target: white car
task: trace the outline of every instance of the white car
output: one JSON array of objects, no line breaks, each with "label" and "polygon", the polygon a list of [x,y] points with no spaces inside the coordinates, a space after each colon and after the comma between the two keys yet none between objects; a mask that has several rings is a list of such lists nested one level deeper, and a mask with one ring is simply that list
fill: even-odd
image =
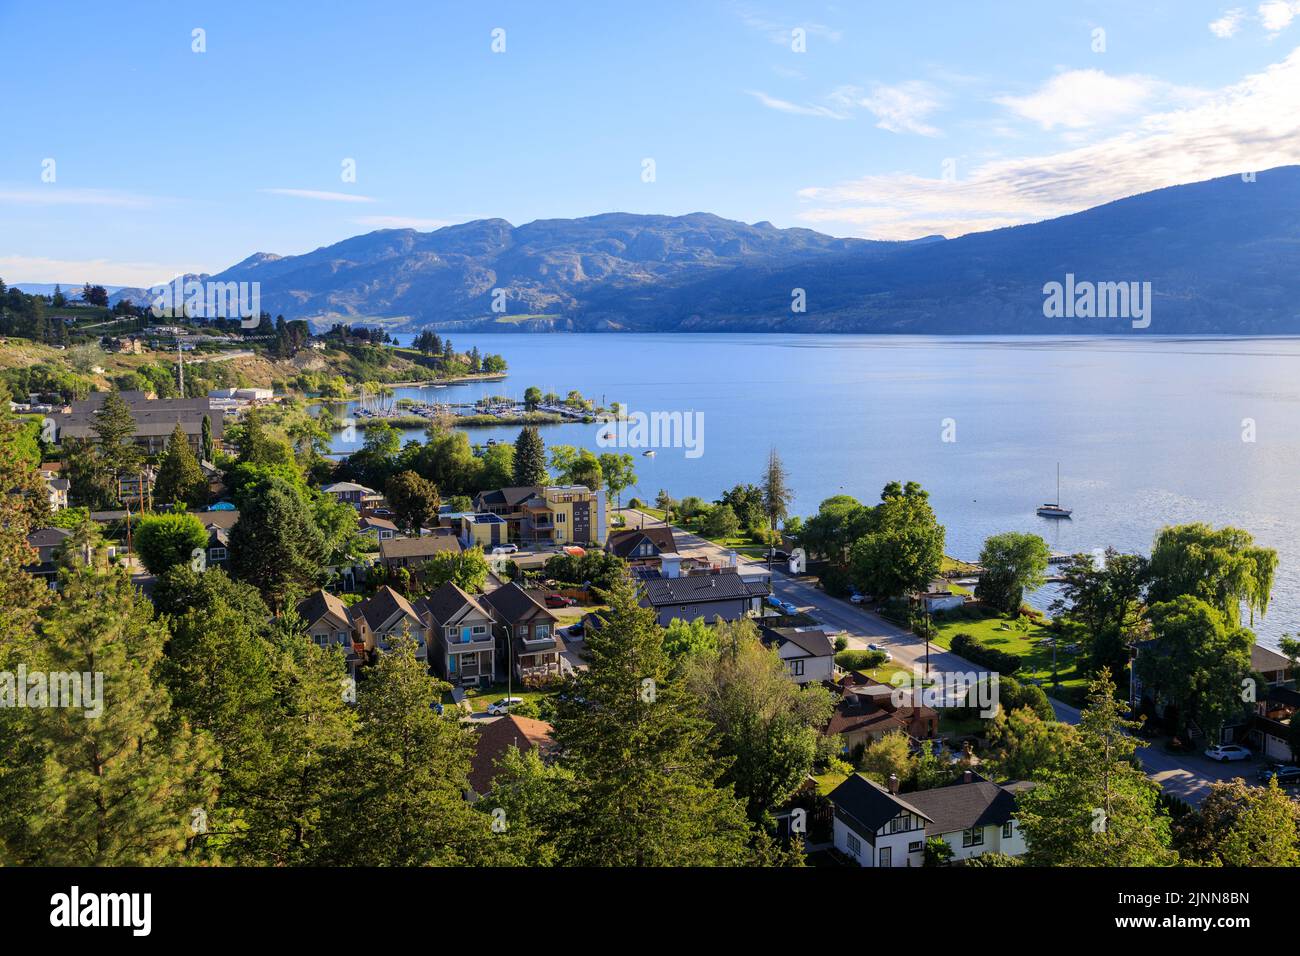
[{"label": "white car", "polygon": [[1241,746],[1233,744],[1213,746],[1205,750],[1204,754],[1208,759],[1224,762],[1247,760],[1251,757],[1251,751]]},{"label": "white car", "polygon": [[523,703],[523,699],[518,697],[501,698],[493,703],[487,708],[487,713],[492,716],[499,716],[507,714],[509,706],[514,706]]},{"label": "white car", "polygon": [[852,604],[861,604],[866,603],[869,599],[869,597],[855,591],[851,595],[849,599]]},{"label": "white car", "polygon": [[491,553],[494,554],[512,554],[518,552],[518,546],[514,544],[505,544],[503,545],[498,545],[493,547]]}]

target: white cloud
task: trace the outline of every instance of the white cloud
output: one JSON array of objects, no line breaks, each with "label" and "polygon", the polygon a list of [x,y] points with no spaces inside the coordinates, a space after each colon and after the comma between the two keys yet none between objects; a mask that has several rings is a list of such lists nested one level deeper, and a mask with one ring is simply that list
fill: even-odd
[{"label": "white cloud", "polygon": [[127,262],[104,259],[74,260],[19,256],[0,256],[0,274],[8,284],[37,283],[52,283],[77,284],[87,282],[106,285],[147,287],[169,281],[177,275],[205,272],[206,268],[192,264],[162,264],[147,262]]},{"label": "white cloud", "polygon": [[434,230],[454,224],[454,220],[396,216],[364,216],[351,219],[354,224],[380,229],[401,229]]},{"label": "white cloud", "polygon": [[874,175],[837,185],[809,187],[798,193],[809,205],[799,217],[808,223],[847,225],[854,234],[900,240],[939,232],[949,236],[1064,215],[1127,196],[1173,185],[1296,163],[1300,155],[1300,52],[1299,48],[1282,61],[1199,100],[1194,105],[1143,115],[1125,132],[1051,154],[989,160],[976,164],[955,182],[945,182],[938,167],[933,178],[911,174]]},{"label": "white cloud", "polygon": [[1240,29],[1241,24],[1246,16],[1245,11],[1241,8],[1234,8],[1227,11],[1218,19],[1209,24],[1210,31],[1217,37],[1224,39],[1232,38]]},{"label": "white cloud", "polygon": [[912,133],[925,136],[939,136],[939,130],[925,122],[926,118],[942,106],[942,98],[937,89],[925,81],[907,81],[894,85],[875,84],[868,94],[853,86],[840,87],[831,93],[830,100],[843,112],[857,107],[867,110],[877,118],[876,127],[897,133]]},{"label": "white cloud", "polygon": [[151,197],[109,190],[78,188],[69,188],[53,183],[35,187],[0,188],[0,202],[28,205],[68,205],[101,206],[124,208],[145,208],[155,205],[157,200]]},{"label": "white cloud", "polygon": [[740,16],[745,25],[751,29],[765,34],[772,43],[789,47],[792,41],[792,31],[796,28],[802,29],[806,37],[815,37],[838,43],[842,36],[840,31],[821,23],[807,23],[797,22],[783,23],[756,13],[741,11]]},{"label": "white cloud", "polygon": [[354,203],[369,203],[378,201],[372,197],[356,194],[328,191],[285,188],[268,188],[259,190],[264,193],[323,201]]},{"label": "white cloud", "polygon": [[802,105],[772,97],[760,91],[747,91],[748,94],[758,100],[764,107],[778,111],[792,114],[835,119],[846,119],[846,115],[824,106],[814,105]]},{"label": "white cloud", "polygon": [[1026,96],[1002,96],[995,101],[1049,131],[1058,126],[1073,130],[1085,129],[1137,114],[1158,104],[1179,105],[1193,101],[1200,95],[1195,91],[1172,85],[1148,76],[1139,75],[1113,76],[1095,68],[1062,72],[1052,77],[1037,91]]},{"label": "white cloud", "polygon": [[1258,6],[1258,15],[1266,31],[1275,34],[1287,28],[1295,17],[1300,14],[1300,0],[1267,0]]}]

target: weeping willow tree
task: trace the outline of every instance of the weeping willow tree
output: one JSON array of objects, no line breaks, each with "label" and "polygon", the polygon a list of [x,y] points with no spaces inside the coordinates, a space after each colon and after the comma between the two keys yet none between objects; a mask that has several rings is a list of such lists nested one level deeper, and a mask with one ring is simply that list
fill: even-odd
[{"label": "weeping willow tree", "polygon": [[1184,595],[1194,596],[1219,609],[1234,626],[1240,623],[1240,607],[1246,605],[1253,626],[1255,612],[1264,617],[1269,602],[1277,564],[1277,553],[1272,549],[1255,546],[1251,533],[1232,527],[1215,529],[1203,523],[1166,527],[1158,534],[1153,549],[1149,569],[1150,577],[1149,604],[1172,600]]}]

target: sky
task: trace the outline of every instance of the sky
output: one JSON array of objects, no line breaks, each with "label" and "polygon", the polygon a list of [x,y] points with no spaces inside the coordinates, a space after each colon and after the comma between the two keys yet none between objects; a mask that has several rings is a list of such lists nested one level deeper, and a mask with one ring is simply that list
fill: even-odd
[{"label": "sky", "polygon": [[1057,216],[1155,188],[1295,163],[1300,155],[1300,0],[1266,0],[1241,6],[1197,0],[814,2],[385,2],[0,2],[0,277],[7,281],[150,285],[184,272],[216,272],[256,252],[298,254],[379,228],[429,228],[496,216],[516,223],[617,211],[676,215],[705,210],[732,219],[884,240],[960,234]]}]

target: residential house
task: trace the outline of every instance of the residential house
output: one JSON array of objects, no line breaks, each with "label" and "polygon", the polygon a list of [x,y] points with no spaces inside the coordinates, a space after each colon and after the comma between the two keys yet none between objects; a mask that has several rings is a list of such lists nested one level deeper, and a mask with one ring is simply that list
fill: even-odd
[{"label": "residential house", "polygon": [[68,507],[68,494],[71,482],[66,478],[62,477],[62,462],[47,462],[40,465],[40,473],[46,485],[50,510],[56,512]]},{"label": "residential house", "polygon": [[770,580],[742,577],[733,569],[723,569],[718,571],[670,578],[651,577],[641,580],[641,606],[654,608],[660,626],[666,626],[675,618],[689,621],[701,618],[711,622],[716,618],[733,621],[758,613],[764,598],[770,591]]},{"label": "residential house", "polygon": [[540,485],[511,487],[479,492],[473,499],[474,512],[495,514],[506,521],[507,541],[517,541],[521,540],[520,527],[524,517],[522,506],[523,502],[538,495],[543,489]]},{"label": "residential house", "polygon": [[496,667],[494,624],[493,615],[481,600],[470,595],[452,582],[447,582],[426,597],[417,602],[419,613],[429,633],[431,662],[437,674],[449,682],[462,685],[490,684],[494,679]]},{"label": "residential house", "polygon": [[389,650],[394,642],[405,634],[417,642],[416,658],[423,660],[427,655],[426,647],[427,643],[426,623],[413,605],[404,596],[385,584],[379,588],[374,595],[361,601],[352,607],[350,615],[357,643],[361,645],[366,653]]},{"label": "residential house", "polygon": [[359,658],[353,639],[353,625],[350,609],[338,597],[319,589],[297,604],[296,611],[313,643],[325,648],[340,647],[347,653],[350,665],[355,665]]},{"label": "residential house", "polygon": [[396,538],[398,534],[397,526],[391,520],[370,515],[359,518],[359,534],[374,536],[380,542]]},{"label": "residential house", "polygon": [[678,553],[672,527],[667,525],[659,525],[616,531],[610,534],[606,543],[606,551],[624,560],[632,568],[661,568],[666,555],[676,556]]},{"label": "residential house", "polygon": [[792,679],[800,685],[813,682],[831,682],[834,678],[834,647],[828,635],[820,628],[784,628],[760,627],[760,637],[765,645],[775,648]]},{"label": "residential house", "polygon": [[896,688],[855,672],[845,677],[840,683],[841,696],[824,731],[827,736],[841,736],[845,753],[852,754],[855,750],[881,738],[891,732],[902,732],[917,740],[929,739],[937,736],[939,716],[934,708],[914,704],[908,692],[895,693]]},{"label": "residential house", "polygon": [[593,491],[581,485],[544,487],[521,503],[520,540],[524,543],[546,545],[576,545],[596,547],[603,547],[607,538],[605,498],[603,488]]},{"label": "residential house", "polygon": [[1285,684],[1291,681],[1293,677],[1291,660],[1283,655],[1256,643],[1251,648],[1251,668],[1253,672],[1261,674],[1271,688]]},{"label": "residential house", "polygon": [[415,570],[436,555],[444,552],[461,553],[462,547],[457,538],[450,534],[438,533],[416,537],[396,537],[380,541],[380,561],[389,572],[403,567]]},{"label": "residential house", "polygon": [[508,525],[506,519],[490,512],[463,513],[458,516],[458,538],[463,548],[467,549],[477,547],[481,548],[486,552],[497,546],[508,543]]},{"label": "residential house", "polygon": [[1270,686],[1265,697],[1257,702],[1256,709],[1243,739],[1264,758],[1291,763],[1300,759],[1300,754],[1295,753],[1291,746],[1291,733],[1296,714],[1300,707],[1300,694],[1291,688],[1280,686]]},{"label": "residential house", "polygon": [[216,567],[227,568],[229,560],[229,531],[220,525],[213,523],[209,523],[204,526],[209,536],[206,548],[206,559],[207,567],[211,568]]},{"label": "residential house", "polygon": [[[134,441],[147,455],[154,456],[162,453],[176,425],[180,425],[196,455],[202,456],[202,422],[207,417],[215,447],[221,447],[224,423],[224,411],[213,407],[209,398],[190,398],[156,399],[152,394],[135,391],[119,391],[118,395],[129,408],[135,426]],[[51,417],[56,424],[55,441],[61,444],[66,438],[98,440],[94,429],[98,414],[110,392],[91,392],[86,399],[73,403],[67,412]]]},{"label": "residential house", "polygon": [[383,500],[382,495],[372,489],[357,483],[344,481],[331,484],[322,489],[323,493],[334,497],[337,501],[348,504],[358,511],[364,512],[373,510],[378,507]]},{"label": "residential house", "polygon": [[1016,819],[1015,795],[1024,784],[997,785],[968,770],[962,780],[949,786],[900,795],[858,774],[851,775],[828,796],[833,808],[833,835],[835,848],[862,867],[906,867],[923,865],[925,840],[940,837],[953,849],[953,860],[965,860],[991,851],[1017,857],[1025,852],[1025,842]]},{"label": "residential house", "polygon": [[469,783],[472,797],[480,797],[489,793],[497,771],[497,764],[511,746],[517,748],[522,755],[537,750],[544,760],[555,752],[552,726],[547,722],[509,714],[496,720],[475,722],[479,732],[469,774]]},{"label": "residential house", "polygon": [[566,646],[558,633],[558,618],[519,585],[512,582],[490,591],[482,597],[481,602],[492,614],[499,646],[506,655],[520,684],[540,683],[562,676],[562,656]]},{"label": "residential house", "polygon": [[53,588],[58,569],[56,557],[61,547],[72,534],[69,530],[51,527],[34,530],[27,535],[27,544],[37,551],[37,560],[25,567],[26,571],[47,581]]}]

